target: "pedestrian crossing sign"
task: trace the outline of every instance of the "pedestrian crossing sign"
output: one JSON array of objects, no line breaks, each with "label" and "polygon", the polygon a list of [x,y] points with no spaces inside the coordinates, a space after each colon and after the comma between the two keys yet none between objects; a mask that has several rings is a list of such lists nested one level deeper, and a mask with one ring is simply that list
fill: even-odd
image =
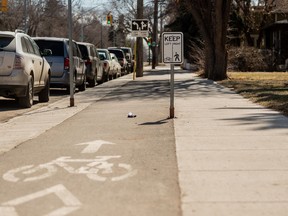
[{"label": "pedestrian crossing sign", "polygon": [[182,63],[184,55],[183,54],[183,33],[181,32],[163,32],[162,35],[162,43],[163,63],[178,64]]}]

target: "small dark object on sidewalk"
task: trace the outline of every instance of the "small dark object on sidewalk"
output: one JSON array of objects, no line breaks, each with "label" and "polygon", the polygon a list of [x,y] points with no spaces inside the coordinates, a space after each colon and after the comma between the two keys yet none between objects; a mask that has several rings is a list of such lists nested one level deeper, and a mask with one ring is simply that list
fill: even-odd
[{"label": "small dark object on sidewalk", "polygon": [[137,116],[135,115],[131,112],[129,112],[127,117],[130,118],[135,118]]}]

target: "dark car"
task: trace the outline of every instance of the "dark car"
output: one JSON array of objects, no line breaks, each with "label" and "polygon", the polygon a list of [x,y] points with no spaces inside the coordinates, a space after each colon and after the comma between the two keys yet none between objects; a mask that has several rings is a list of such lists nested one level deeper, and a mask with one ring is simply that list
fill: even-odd
[{"label": "dark car", "polygon": [[87,83],[88,81],[90,87],[94,87],[96,83],[99,83],[100,84],[107,80],[103,73],[103,69],[99,55],[96,48],[94,44],[83,42],[77,42],[81,52],[83,60],[85,61],[86,69],[86,75]]},{"label": "dark car", "polygon": [[126,60],[127,60],[127,71],[128,73],[133,72],[134,68],[134,56],[131,48],[129,47],[110,47],[108,48],[115,49],[120,49],[124,52]]}]

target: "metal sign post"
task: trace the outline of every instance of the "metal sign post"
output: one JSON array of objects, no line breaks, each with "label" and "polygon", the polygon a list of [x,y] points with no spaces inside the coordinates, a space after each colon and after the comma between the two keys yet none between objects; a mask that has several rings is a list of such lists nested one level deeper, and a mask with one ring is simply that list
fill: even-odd
[{"label": "metal sign post", "polygon": [[183,33],[181,32],[163,32],[162,35],[162,49],[163,56],[162,54],[162,59],[164,63],[169,63],[171,67],[170,80],[170,118],[174,118],[175,117],[174,96],[174,65],[177,64],[181,64],[183,61]]},{"label": "metal sign post", "polygon": [[74,102],[74,82],[73,65],[73,51],[72,34],[72,5],[71,0],[69,0],[68,3],[68,11],[69,35],[69,70],[70,92],[70,106],[73,107],[75,103]]},{"label": "metal sign post", "polygon": [[171,64],[170,66],[171,70],[170,77],[170,118],[174,118],[175,117],[175,113],[174,98],[174,64]]}]

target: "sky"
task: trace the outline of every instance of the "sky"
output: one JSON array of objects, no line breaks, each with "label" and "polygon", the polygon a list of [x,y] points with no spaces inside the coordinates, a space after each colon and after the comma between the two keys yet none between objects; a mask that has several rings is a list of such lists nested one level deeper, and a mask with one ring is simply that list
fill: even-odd
[{"label": "sky", "polygon": [[82,0],[82,6],[85,7],[94,7],[98,6],[101,7],[108,3],[110,1],[108,0]]}]

